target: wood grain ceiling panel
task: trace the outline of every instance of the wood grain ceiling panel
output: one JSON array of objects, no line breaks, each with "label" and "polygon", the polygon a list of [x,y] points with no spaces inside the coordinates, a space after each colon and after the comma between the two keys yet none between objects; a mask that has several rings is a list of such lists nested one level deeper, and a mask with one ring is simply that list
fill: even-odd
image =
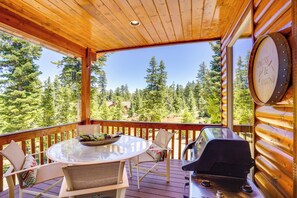
[{"label": "wood grain ceiling panel", "polygon": [[166,33],[164,29],[164,27],[160,19],[160,16],[157,10],[153,1],[141,0],[141,2],[143,6],[144,7],[146,12],[150,19],[152,24],[153,24],[155,29],[161,40],[161,42],[165,42],[165,43],[169,41]]},{"label": "wood grain ceiling panel", "polygon": [[192,37],[196,39],[202,38],[201,37],[201,33],[202,19],[204,7],[204,1],[206,0],[193,0],[192,3]]},{"label": "wood grain ceiling panel", "polygon": [[[27,4],[31,6],[39,9],[41,14],[45,16],[52,16],[49,18],[54,19],[58,19],[57,23],[62,24],[60,23],[65,23],[65,19],[70,25],[71,23],[70,30],[68,28],[68,32],[72,32],[73,35],[74,31],[77,34],[81,32],[84,33],[79,35],[85,35],[87,34],[92,35],[97,34],[100,32],[93,28],[92,29],[90,24],[86,23],[84,19],[80,17],[74,17],[78,15],[71,9],[70,9],[68,5],[64,4],[64,2],[55,0],[51,0],[49,1],[39,1],[37,2],[27,1]],[[106,47],[108,46],[104,40],[103,39],[91,42],[88,38],[85,42],[86,46],[92,48],[99,44],[100,41],[102,45]]]},{"label": "wood grain ceiling panel", "polygon": [[[152,42],[152,41],[146,30],[142,27],[144,26],[140,26],[137,28],[131,28],[130,21],[133,20],[137,19],[136,17],[132,16],[128,13],[123,11],[120,6],[113,1],[109,0],[102,0],[102,1],[109,10],[109,11],[113,13],[114,17],[121,23],[123,27],[127,29],[132,35],[133,33],[134,38],[137,39],[138,45],[144,45],[149,43]],[[105,13],[108,15],[109,15],[109,13]]]},{"label": "wood grain ceiling panel", "polygon": [[192,38],[192,10],[191,0],[184,0],[179,2],[180,10],[182,22],[183,31],[184,39],[187,40],[191,40]]},{"label": "wood grain ceiling panel", "polygon": [[[98,52],[102,52],[141,47],[202,40],[203,41],[222,37],[227,31],[234,19],[233,18],[239,14],[237,12],[246,0],[33,0],[0,0],[0,7],[8,9],[13,13],[36,24],[36,27],[40,26],[40,31],[44,28],[83,48],[89,47]],[[141,24],[136,27],[132,27],[129,23],[133,20],[138,20]],[[0,28],[5,29],[5,25],[0,23]],[[19,29],[18,34],[23,31]]]},{"label": "wood grain ceiling panel", "polygon": [[169,41],[172,42],[178,41],[177,40],[175,34],[174,29],[172,25],[171,19],[168,8],[166,2],[166,0],[154,0],[154,2],[161,20],[166,33]]},{"label": "wood grain ceiling panel", "polygon": [[154,42],[155,43],[161,43],[161,39],[153,24],[145,9],[142,4],[140,0],[128,0],[128,2],[136,14],[138,18],[139,18],[142,25],[144,25],[144,26],[150,35]]},{"label": "wood grain ceiling panel", "polygon": [[24,18],[34,22],[44,28],[54,32],[62,36],[62,35],[66,35],[69,39],[71,41],[75,43],[79,43],[80,39],[79,35],[75,37],[63,29],[60,25],[50,21],[51,20],[47,17],[38,15],[39,14],[25,4],[18,1],[3,0],[1,3],[1,6],[23,17]]},{"label": "wood grain ceiling panel", "polygon": [[[123,0],[114,0],[114,2],[120,9],[123,13],[129,20],[129,21],[133,20],[137,20],[140,21],[139,17],[137,16],[132,8],[127,1]],[[153,39],[152,38],[147,30],[144,25],[141,24],[140,26],[136,27],[134,27],[144,38],[146,42],[150,45],[154,43]],[[106,1],[110,1],[112,0],[108,0]]]},{"label": "wood grain ceiling panel", "polygon": [[167,6],[169,10],[170,15],[172,24],[173,24],[173,28],[178,42],[179,41],[184,40],[184,36],[183,33],[181,17],[179,7],[179,1],[177,0],[167,0]]},{"label": "wood grain ceiling panel", "polygon": [[218,32],[214,32],[213,29],[212,25],[211,27],[213,17],[215,12],[216,4],[217,0],[205,0],[204,8],[208,7],[206,8],[208,9],[204,9],[203,15],[202,26],[201,33],[201,37],[211,37],[217,34],[218,34]]}]

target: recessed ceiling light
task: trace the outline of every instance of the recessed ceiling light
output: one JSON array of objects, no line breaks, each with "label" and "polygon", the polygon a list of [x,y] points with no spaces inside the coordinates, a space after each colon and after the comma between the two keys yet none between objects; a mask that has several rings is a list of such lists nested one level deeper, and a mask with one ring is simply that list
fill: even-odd
[{"label": "recessed ceiling light", "polygon": [[140,22],[136,20],[132,20],[131,22],[130,20],[130,25],[135,27],[140,25]]}]

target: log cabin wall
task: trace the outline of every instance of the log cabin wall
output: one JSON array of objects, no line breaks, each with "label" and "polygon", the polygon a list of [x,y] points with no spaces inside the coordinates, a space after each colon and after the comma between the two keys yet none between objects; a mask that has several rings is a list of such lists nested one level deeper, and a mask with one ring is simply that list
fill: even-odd
[{"label": "log cabin wall", "polygon": [[[267,196],[293,197],[293,113],[293,87],[291,86],[288,90],[282,101],[275,105],[271,106],[265,106],[255,105],[255,159],[256,165],[255,180],[257,184]],[[281,32],[286,36],[291,46],[293,46],[291,40],[292,21],[291,8],[291,0],[276,0],[272,1],[263,0],[261,1],[254,1],[254,15],[253,19],[254,27],[254,33],[255,39],[264,34],[272,32]]]},{"label": "log cabin wall", "polygon": [[[293,160],[294,156],[293,141],[293,87],[291,83],[287,92],[282,101],[272,106],[268,105],[262,106],[255,104],[254,122],[255,160],[256,165],[254,178],[256,183],[259,187],[266,197],[293,197]],[[289,0],[255,0],[251,1],[253,8],[252,20],[254,25],[253,36],[256,39],[265,34],[273,32],[281,32],[288,40],[292,47],[292,13],[291,7],[292,2]],[[238,17],[235,22],[230,27],[231,32],[227,32],[222,41],[222,116],[222,124],[227,126],[227,72],[227,46],[236,30],[236,26],[240,25],[241,17]]]}]

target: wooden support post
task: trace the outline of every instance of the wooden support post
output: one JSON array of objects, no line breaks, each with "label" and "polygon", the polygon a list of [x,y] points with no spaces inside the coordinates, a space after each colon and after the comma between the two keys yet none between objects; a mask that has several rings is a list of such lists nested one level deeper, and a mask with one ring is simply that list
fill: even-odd
[{"label": "wooden support post", "polygon": [[232,46],[226,48],[227,58],[227,125],[232,131],[233,129],[233,48]]},{"label": "wooden support post", "polygon": [[90,78],[91,74],[91,62],[96,59],[94,58],[96,57],[94,53],[92,53],[90,48],[86,48],[86,53],[84,57],[82,57],[82,82],[81,105],[81,120],[83,123],[84,124],[90,124],[90,102],[91,98],[90,94],[91,94],[90,88],[91,84]]}]

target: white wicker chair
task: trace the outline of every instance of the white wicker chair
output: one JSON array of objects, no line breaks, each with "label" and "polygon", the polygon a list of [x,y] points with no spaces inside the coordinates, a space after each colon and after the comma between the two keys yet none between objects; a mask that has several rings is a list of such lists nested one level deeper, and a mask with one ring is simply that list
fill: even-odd
[{"label": "white wicker chair", "polygon": [[50,189],[62,182],[62,178],[56,182],[48,188],[40,192],[29,190],[23,184],[22,179],[20,175],[24,172],[30,170],[37,169],[37,174],[36,181],[34,185],[56,178],[63,177],[62,166],[64,164],[58,163],[53,163],[42,165],[35,166],[31,168],[26,169],[22,169],[26,157],[24,153],[17,143],[11,140],[11,143],[4,149],[0,151],[1,154],[9,160],[12,166],[9,168],[3,176],[6,178],[8,184],[9,190],[9,197],[12,198],[14,197],[14,191],[15,185],[12,178],[16,175],[18,179],[19,183],[19,197],[22,198],[24,193],[30,194],[38,196],[53,197],[57,197],[56,195],[52,195],[47,193]]},{"label": "white wicker chair", "polygon": [[63,167],[64,177],[60,192],[59,197],[72,197],[76,196],[83,197],[109,197],[124,198],[126,189],[129,185],[126,171],[124,166],[126,162],[122,161],[117,161],[119,162],[114,162],[98,164],[76,165],[70,165]]},{"label": "white wicker chair", "polygon": [[96,124],[97,125],[78,125],[77,128],[77,135],[92,134],[101,132],[100,131],[100,125]]},{"label": "white wicker chair", "polygon": [[[132,168],[136,168],[137,170],[137,178],[138,190],[140,187],[140,183],[145,176],[149,173],[152,173],[157,174],[162,176],[166,176],[166,181],[169,182],[170,180],[170,162],[171,150],[168,146],[169,142],[173,138],[174,134],[164,130],[165,129],[160,129],[156,136],[155,140],[152,142],[156,145],[164,150],[167,155],[166,162],[166,173],[160,172],[157,171],[156,168],[158,164],[159,160],[157,160],[148,153],[148,151],[140,155],[129,160],[129,170],[131,178],[132,176]],[[154,162],[154,164],[150,169],[139,167],[139,165],[147,162]],[[139,170],[144,170],[145,174],[139,178]],[[164,161],[164,157],[163,155],[161,161]],[[133,166],[131,162],[131,161],[133,161]],[[154,150],[150,148],[149,150]]]}]

